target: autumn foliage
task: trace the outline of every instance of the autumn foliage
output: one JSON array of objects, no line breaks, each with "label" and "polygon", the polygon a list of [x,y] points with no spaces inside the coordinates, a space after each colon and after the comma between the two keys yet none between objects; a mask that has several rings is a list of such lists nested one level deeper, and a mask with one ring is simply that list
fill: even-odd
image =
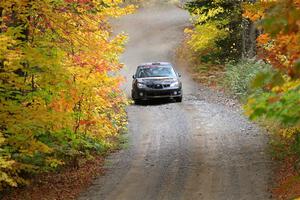
[{"label": "autumn foliage", "polygon": [[258,48],[258,56],[274,67],[273,73],[263,73],[257,76],[253,84],[255,88],[264,88],[263,93],[256,93],[250,98],[246,107],[247,113],[253,118],[264,116],[275,119],[287,125],[299,127],[300,121],[300,0],[279,0],[275,1],[259,1],[253,4],[246,4],[244,16],[249,18],[255,22],[262,33],[257,39]]},{"label": "autumn foliage", "polygon": [[188,44],[193,51],[197,53],[200,60],[205,63],[223,63],[234,60],[238,60],[242,55],[241,47],[242,49],[242,16],[241,3],[240,1],[224,0],[195,0],[187,2],[185,7],[191,13],[191,20],[194,25],[194,29],[185,29],[188,37]]},{"label": "autumn foliage", "polygon": [[26,183],[26,174],[52,170],[79,156],[88,154],[93,151],[100,151],[109,146],[109,137],[118,134],[126,124],[125,108],[126,99],[119,88],[122,78],[117,75],[122,66],[119,62],[118,56],[123,50],[123,45],[127,38],[123,35],[112,36],[108,20],[113,17],[118,17],[133,11],[133,6],[121,7],[122,0],[8,0],[0,2],[0,120],[0,190],[6,187]]},{"label": "autumn foliage", "polygon": [[246,11],[244,14],[245,17],[248,17],[252,20],[258,22],[259,28],[263,29],[263,34],[259,35],[257,39],[258,45],[260,49],[259,55],[264,58],[274,66],[282,71],[286,74],[293,78],[300,78],[300,72],[296,66],[299,61],[300,50],[299,46],[300,36],[299,32],[300,27],[299,23],[300,17],[300,1],[296,0],[286,0],[284,1],[265,1],[250,5],[245,5]]}]

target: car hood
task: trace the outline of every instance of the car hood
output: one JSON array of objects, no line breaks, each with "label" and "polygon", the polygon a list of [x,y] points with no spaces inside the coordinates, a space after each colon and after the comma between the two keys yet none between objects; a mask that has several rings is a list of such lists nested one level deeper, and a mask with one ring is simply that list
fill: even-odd
[{"label": "car hood", "polygon": [[170,84],[176,81],[178,81],[177,78],[163,77],[150,77],[146,78],[137,78],[137,81],[141,83],[148,84]]}]

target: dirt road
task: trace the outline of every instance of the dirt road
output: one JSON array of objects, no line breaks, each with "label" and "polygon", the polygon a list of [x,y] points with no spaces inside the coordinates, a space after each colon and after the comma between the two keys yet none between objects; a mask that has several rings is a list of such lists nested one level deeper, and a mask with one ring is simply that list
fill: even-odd
[{"label": "dirt road", "polygon": [[267,190],[270,182],[272,164],[266,153],[266,144],[267,140],[258,127],[247,120],[242,114],[241,110],[234,101],[226,98],[222,95],[200,86],[193,82],[187,72],[184,60],[177,59],[174,55],[176,48],[182,39],[184,27],[189,24],[189,16],[187,12],[169,4],[153,5],[139,10],[136,14],[122,18],[116,25],[117,29],[128,32],[130,40],[122,60],[127,66],[122,72],[128,79],[128,83],[123,87],[129,95],[131,87],[131,76],[139,63],[151,61],[169,61],[174,63],[176,68],[181,72],[184,89],[184,103],[165,103],[139,106],[133,105],[128,107],[129,125],[129,142],[128,147],[110,157],[106,163],[107,175],[98,178],[86,193],[82,194],[80,200],[98,200],[102,199],[115,200],[154,200],[159,199],[214,200],[270,199],[270,195]]}]

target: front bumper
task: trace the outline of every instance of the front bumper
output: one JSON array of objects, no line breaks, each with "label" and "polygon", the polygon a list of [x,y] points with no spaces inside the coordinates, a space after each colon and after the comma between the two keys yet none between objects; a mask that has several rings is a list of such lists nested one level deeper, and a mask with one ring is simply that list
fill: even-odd
[{"label": "front bumper", "polygon": [[171,98],[182,97],[182,90],[181,88],[177,88],[171,89],[170,88],[166,89],[157,89],[145,88],[141,89],[137,88],[136,89],[132,91],[132,98],[135,100],[144,100],[162,98]]}]

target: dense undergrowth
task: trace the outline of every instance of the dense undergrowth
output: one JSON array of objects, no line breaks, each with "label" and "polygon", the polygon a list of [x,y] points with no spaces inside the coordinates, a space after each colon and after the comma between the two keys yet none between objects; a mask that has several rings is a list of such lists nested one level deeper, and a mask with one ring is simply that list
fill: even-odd
[{"label": "dense undergrowth", "polygon": [[[224,69],[225,73],[224,80],[222,83],[225,87],[229,88],[229,92],[234,95],[238,97],[241,101],[245,101],[247,97],[253,93],[254,91],[252,87],[251,86],[256,76],[261,73],[271,71],[271,66],[261,61],[258,61],[254,59],[249,59],[247,60],[241,60],[240,62],[236,63],[228,63],[226,64]],[[255,91],[258,92],[262,92],[261,90],[259,91]]]}]

